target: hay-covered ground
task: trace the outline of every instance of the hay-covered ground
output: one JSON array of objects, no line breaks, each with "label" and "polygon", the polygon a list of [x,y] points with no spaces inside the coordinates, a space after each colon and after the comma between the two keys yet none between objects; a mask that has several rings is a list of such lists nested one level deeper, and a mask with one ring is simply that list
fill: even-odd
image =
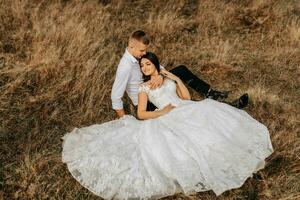
[{"label": "hay-covered ground", "polygon": [[[110,93],[117,65],[126,47],[128,37],[133,30],[144,29],[152,39],[151,50],[158,55],[163,65],[169,69],[180,64],[185,64],[200,77],[208,82],[216,89],[231,90],[230,100],[245,92],[249,93],[251,101],[246,111],[269,128],[275,152],[268,160],[267,166],[247,181],[241,188],[229,191],[217,197],[211,192],[199,193],[190,197],[180,194],[165,199],[240,199],[300,199],[300,129],[299,125],[300,97],[300,0],[186,0],[156,1],[94,0],[0,0],[0,139],[1,143],[0,166],[0,199],[100,199],[75,181],[61,161],[62,142],[61,137],[75,127],[82,127],[115,119],[115,112],[111,109]],[[202,98],[193,93],[194,100]],[[130,105],[127,97],[125,105]]]}]

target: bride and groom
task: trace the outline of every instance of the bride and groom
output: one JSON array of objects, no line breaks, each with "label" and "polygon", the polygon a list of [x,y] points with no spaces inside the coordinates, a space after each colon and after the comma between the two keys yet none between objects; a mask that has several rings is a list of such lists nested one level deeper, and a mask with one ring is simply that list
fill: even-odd
[{"label": "bride and groom", "polygon": [[[139,85],[144,81],[143,77],[138,60],[144,55],[145,55],[150,42],[149,39],[143,31],[135,31],[129,39],[128,46],[119,64],[117,71],[115,80],[112,89],[111,97],[113,109],[116,110],[118,116],[121,117],[125,114],[123,107],[122,96],[123,98],[125,90],[135,106],[138,104],[138,89]],[[228,92],[222,92],[211,89],[210,85],[197,77],[184,65],[180,65],[175,68],[169,71],[177,76],[188,85],[195,90],[202,96],[216,100],[223,100],[228,97]],[[248,101],[248,95],[244,94],[239,98],[229,104],[238,108],[243,108],[247,105]],[[163,74],[160,74],[160,76],[154,77],[150,80],[150,84],[151,90],[161,86],[163,79]],[[152,111],[156,108],[150,101],[148,104],[148,110]],[[161,72],[167,72],[164,67],[160,66]]]},{"label": "bride and groom", "polygon": [[[181,192],[187,195],[202,191],[212,190],[218,195],[228,190],[239,187],[256,171],[263,168],[265,164],[265,160],[273,151],[268,129],[244,111],[233,106],[243,107],[248,99],[244,96],[238,99],[235,104],[230,105],[215,100],[227,97],[227,93],[211,90],[209,85],[199,79],[182,66],[171,72],[164,69],[160,64],[156,55],[146,51],[149,44],[149,40],[143,31],[135,31],[130,38],[129,44],[119,64],[112,92],[112,104],[120,118],[103,124],[96,124],[86,127],[76,128],[64,136],[62,159],[66,163],[71,174],[80,184],[97,195],[107,199],[155,199]],[[125,115],[122,100],[125,90],[137,109],[137,116],[140,120],[131,115]],[[199,101],[192,101],[184,82],[209,98]]]}]

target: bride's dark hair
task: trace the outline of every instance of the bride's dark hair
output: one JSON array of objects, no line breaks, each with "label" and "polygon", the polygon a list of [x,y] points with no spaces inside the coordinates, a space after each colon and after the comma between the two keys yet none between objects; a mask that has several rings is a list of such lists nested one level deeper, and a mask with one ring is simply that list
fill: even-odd
[{"label": "bride's dark hair", "polygon": [[[141,61],[144,57],[145,58],[149,60],[153,63],[156,68],[156,69],[158,72],[159,74],[160,70],[160,65],[159,61],[157,57],[154,53],[150,52],[148,52],[144,55],[143,55],[139,61],[140,68],[141,66]],[[143,74],[143,79],[145,82],[149,80],[150,80],[151,77],[149,76],[145,76],[147,75]]]}]

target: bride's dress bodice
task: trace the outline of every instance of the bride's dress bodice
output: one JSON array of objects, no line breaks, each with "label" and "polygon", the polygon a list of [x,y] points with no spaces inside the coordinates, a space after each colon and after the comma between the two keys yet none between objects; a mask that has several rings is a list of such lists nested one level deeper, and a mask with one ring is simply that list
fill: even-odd
[{"label": "bride's dress bodice", "polygon": [[153,90],[150,89],[148,85],[144,83],[139,86],[139,92],[146,92],[148,95],[149,101],[153,103],[158,109],[162,109],[163,108],[169,104],[171,104],[175,106],[177,106],[183,102],[178,96],[176,92],[176,84],[173,80],[169,79],[165,79],[164,82],[160,88],[157,88]]}]

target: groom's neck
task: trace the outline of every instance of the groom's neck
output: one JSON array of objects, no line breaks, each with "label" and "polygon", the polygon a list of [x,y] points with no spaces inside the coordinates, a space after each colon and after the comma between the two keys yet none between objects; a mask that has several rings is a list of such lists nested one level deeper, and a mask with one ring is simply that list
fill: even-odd
[{"label": "groom's neck", "polygon": [[133,53],[129,47],[127,47],[127,51],[134,57],[136,58],[133,54]]}]

